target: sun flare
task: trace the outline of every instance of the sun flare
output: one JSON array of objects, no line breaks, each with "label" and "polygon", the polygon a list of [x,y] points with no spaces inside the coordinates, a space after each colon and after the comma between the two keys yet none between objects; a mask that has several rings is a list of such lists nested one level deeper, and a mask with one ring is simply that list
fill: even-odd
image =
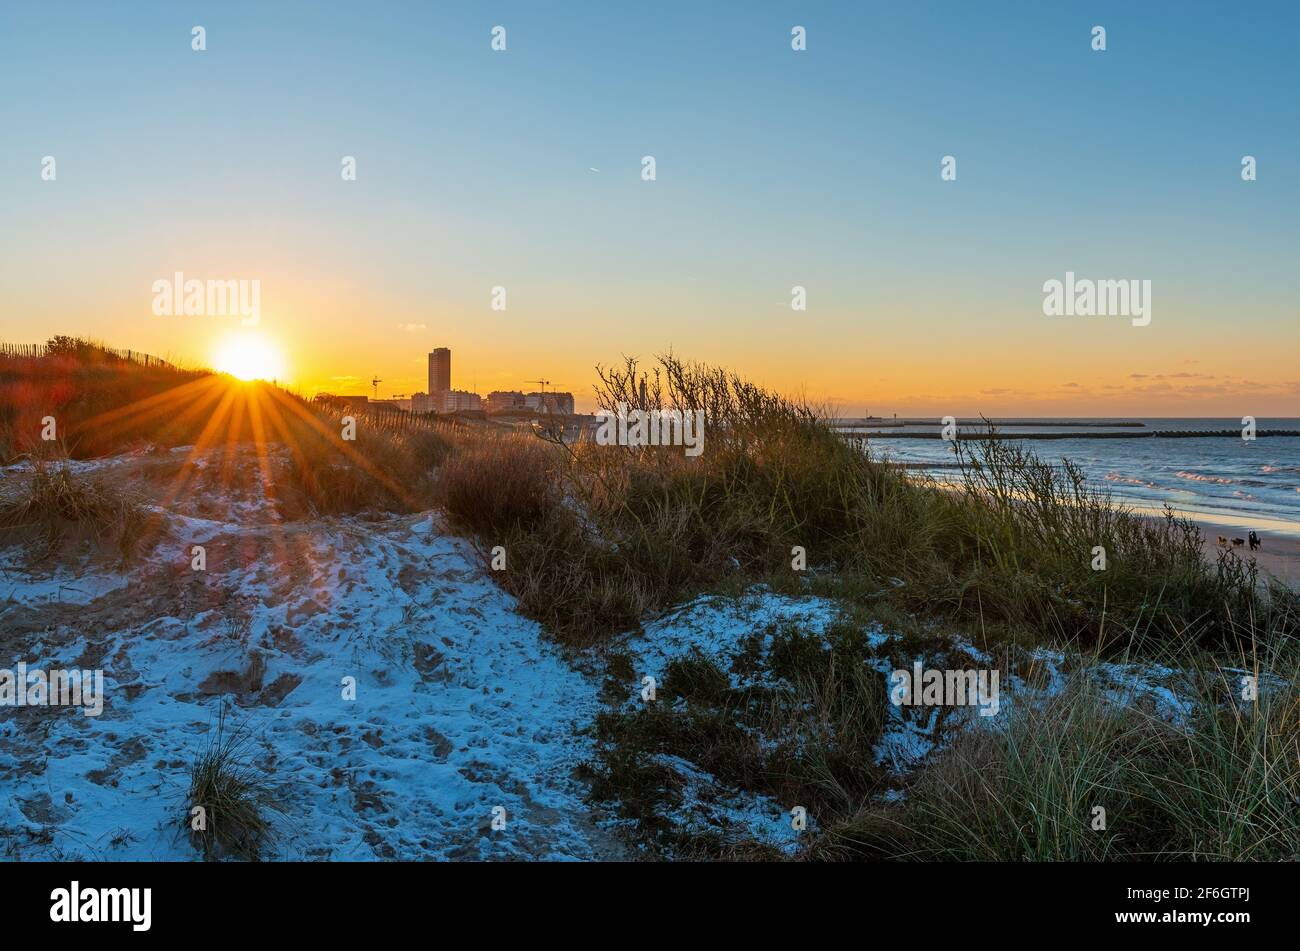
[{"label": "sun flare", "polygon": [[223,341],[214,355],[214,365],[217,370],[244,381],[276,379],[283,374],[283,367],[278,350],[262,336],[246,334],[230,337]]}]

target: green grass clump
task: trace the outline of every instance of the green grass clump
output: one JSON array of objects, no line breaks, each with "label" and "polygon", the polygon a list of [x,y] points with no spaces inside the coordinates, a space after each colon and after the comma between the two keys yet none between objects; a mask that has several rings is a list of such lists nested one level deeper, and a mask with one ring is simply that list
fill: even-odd
[{"label": "green grass clump", "polygon": [[[656,704],[629,702],[631,682],[596,721],[597,757],[589,768],[593,801],[625,821],[630,839],[655,857],[758,860],[787,858],[745,832],[697,822],[712,797],[766,796],[787,809],[802,804],[816,823],[804,833],[796,858],[820,860],[1008,861],[1295,861],[1300,850],[1300,648],[1277,628],[1254,628],[1255,650],[1235,659],[1201,650],[1192,643],[1135,645],[1134,652],[1172,693],[1172,704],[1125,683],[1144,663],[1107,667],[1096,653],[1068,656],[1061,667],[1067,683],[1048,695],[1032,669],[1017,669],[1036,688],[1008,693],[1013,680],[1004,678],[1001,712],[989,719],[974,717],[935,737],[940,746],[907,773],[887,774],[874,760],[887,718],[888,691],[876,664],[895,650],[874,657],[860,623],[844,620],[819,633],[788,625],[752,634],[719,658],[693,651],[667,665]],[[714,784],[704,800],[671,764],[686,760]]]},{"label": "green grass clump", "polygon": [[[775,859],[780,854],[736,829],[684,827],[680,817],[687,786],[664,757],[685,760],[714,779],[724,789],[768,797],[786,809],[800,804],[821,821],[852,813],[863,800],[882,787],[883,775],[874,762],[874,749],[883,729],[887,699],[883,678],[865,664],[866,642],[841,627],[823,634],[807,634],[789,626],[769,631],[767,646],[746,643],[722,658],[711,658],[697,651],[668,663],[655,703],[634,703],[600,714],[595,725],[598,755],[588,769],[593,801],[631,823],[634,842],[662,857]],[[734,683],[726,668],[739,673]]]},{"label": "green grass clump", "polygon": [[1244,668],[1260,678],[1261,694],[1255,701],[1242,698],[1241,670],[1227,671],[1206,663],[1194,668],[1195,691],[1202,700],[1194,720],[1165,764],[1152,775],[1148,796],[1172,828],[1172,839],[1179,858],[1236,861],[1299,861],[1300,857],[1300,657],[1292,642],[1288,648],[1272,649]]},{"label": "green grass clump", "polygon": [[1258,699],[1243,701],[1239,674],[1192,650],[1174,657],[1192,714],[1183,720],[1164,718],[1145,705],[1104,693],[1082,664],[1064,691],[1044,702],[1017,702],[1004,721],[977,725],[936,754],[913,777],[900,804],[862,803],[858,812],[829,827],[809,854],[819,858],[972,861],[1294,861],[1300,854],[1300,693],[1294,641],[1285,641],[1260,661],[1261,687]]}]

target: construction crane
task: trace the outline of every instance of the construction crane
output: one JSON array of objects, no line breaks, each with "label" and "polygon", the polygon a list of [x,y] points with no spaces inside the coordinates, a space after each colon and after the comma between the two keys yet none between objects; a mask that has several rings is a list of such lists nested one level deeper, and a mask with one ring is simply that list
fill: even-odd
[{"label": "construction crane", "polygon": [[535,383],[540,384],[542,388],[541,392],[545,393],[545,387],[552,382],[548,380],[540,380],[529,380],[524,382],[529,383]]},{"label": "construction crane", "polygon": [[378,400],[377,392],[377,388],[379,384],[383,381],[376,376],[371,381],[374,393],[374,398]]}]

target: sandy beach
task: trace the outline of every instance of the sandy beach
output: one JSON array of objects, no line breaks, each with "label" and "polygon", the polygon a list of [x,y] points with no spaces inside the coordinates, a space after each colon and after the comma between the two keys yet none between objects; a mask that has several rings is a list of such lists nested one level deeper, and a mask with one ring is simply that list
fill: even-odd
[{"label": "sandy beach", "polygon": [[1178,513],[1197,524],[1201,531],[1207,559],[1213,561],[1220,549],[1217,544],[1218,535],[1228,539],[1245,538],[1252,528],[1260,535],[1261,547],[1252,553],[1246,545],[1230,549],[1245,560],[1254,559],[1260,570],[1293,587],[1300,587],[1300,524],[1264,519],[1246,525],[1230,521],[1216,520],[1192,513]]},{"label": "sandy beach", "polygon": [[[1266,572],[1293,587],[1300,587],[1300,535],[1269,532],[1265,530],[1257,530],[1261,540],[1261,547],[1252,553],[1246,546],[1232,549],[1245,559],[1254,559],[1261,571]],[[1205,537],[1207,557],[1213,558],[1218,550],[1217,537],[1222,535],[1229,539],[1246,536],[1239,527],[1199,519],[1195,519]]]},{"label": "sandy beach", "polygon": [[[1266,573],[1293,588],[1300,588],[1300,523],[1264,517],[1235,519],[1224,517],[1217,518],[1196,513],[1176,510],[1176,514],[1195,523],[1201,531],[1206,558],[1213,564],[1219,550],[1216,538],[1223,536],[1229,540],[1229,548],[1245,560],[1254,559],[1262,574]],[[1163,520],[1163,513],[1119,499],[1127,510],[1154,523]],[[1261,547],[1252,553],[1246,544],[1238,548],[1231,547],[1231,538],[1247,539],[1250,530],[1256,531],[1261,541]],[[940,487],[948,491],[958,491],[959,487],[954,483],[939,483]]]}]

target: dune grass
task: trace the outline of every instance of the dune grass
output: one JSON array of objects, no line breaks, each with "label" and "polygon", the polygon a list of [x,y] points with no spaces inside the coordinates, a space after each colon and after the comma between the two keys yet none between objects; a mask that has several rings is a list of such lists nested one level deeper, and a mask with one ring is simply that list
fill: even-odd
[{"label": "dune grass", "polygon": [[[604,407],[706,409],[706,449],[697,459],[674,447],[606,447],[542,432],[549,456],[521,436],[471,451],[444,468],[444,503],[455,524],[508,551],[508,568],[492,575],[567,644],[595,644],[702,590],[737,588],[762,578],[790,591],[832,591],[851,615],[886,618],[1025,645],[1052,644],[1097,660],[1118,655],[1170,663],[1197,675],[1194,721],[1171,725],[1139,705],[1116,704],[1083,676],[1048,702],[1016,707],[997,728],[965,731],[909,777],[886,778],[872,758],[886,704],[882,677],[865,666],[862,644],[841,630],[822,638],[784,633],[769,656],[750,658],[777,686],[733,688],[727,680],[747,654],[740,648],[727,665],[693,656],[671,665],[656,705],[616,704],[594,724],[599,753],[590,770],[593,801],[631,825],[633,839],[652,855],[732,859],[777,858],[769,845],[687,825],[677,816],[685,780],[670,763],[685,759],[728,788],[806,806],[819,820],[799,855],[812,858],[1051,860],[1283,858],[1297,854],[1296,670],[1286,667],[1278,645],[1293,643],[1298,630],[1295,592],[1264,586],[1249,563],[1227,552],[1207,562],[1197,526],[1171,513],[1153,524],[1087,483],[1076,465],[1050,466],[1014,443],[990,439],[959,445],[957,483],[939,486],[875,458],[831,431],[814,408],[764,392],[729,374],[665,357],[656,373],[644,374],[633,361],[601,375]],[[1265,644],[1279,688],[1249,708],[1232,704],[1207,685],[1230,656]],[[809,572],[791,569],[793,547],[805,549]],[[1094,829],[1094,805],[1106,810],[1107,828]]]},{"label": "dune grass", "polygon": [[1109,860],[1294,861],[1300,857],[1300,680],[1295,641],[1287,637],[1256,659],[1261,676],[1258,698],[1243,697],[1242,671],[1190,650],[1167,656],[1185,675],[1190,715],[1181,721],[1162,718],[1143,705],[1105,695],[1083,665],[1062,692],[1041,703],[1020,703],[1003,721],[974,726],[933,757],[914,777],[901,804],[864,803],[855,815],[841,815],[810,850],[809,857],[971,861],[1102,861]]},{"label": "dune grass", "polygon": [[[743,642],[724,660],[694,655],[672,664],[662,687],[666,702],[646,709],[616,703],[594,725],[601,753],[590,768],[594,800],[614,806],[652,853],[720,858],[775,858],[763,844],[686,831],[671,817],[683,785],[663,757],[686,759],[733,788],[807,806],[818,818],[804,857],[934,859],[1295,858],[1298,852],[1296,593],[1262,584],[1250,563],[1228,551],[1207,562],[1196,526],[1170,513],[1157,524],[1141,519],[1067,465],[1049,466],[1012,441],[960,443],[955,484],[938,486],[877,458],[831,430],[816,407],[769,392],[726,371],[665,357],[649,372],[633,361],[600,372],[597,397],[604,408],[704,410],[705,451],[691,458],[679,447],[601,446],[540,425],[535,434],[450,423],[393,426],[383,417],[354,412],[355,439],[343,439],[345,410],[312,404],[259,383],[220,396],[278,408],[264,433],[241,421],[220,442],[275,443],[288,462],[272,485],[288,517],[443,509],[454,526],[477,539],[489,566],[499,545],[507,564],[489,574],[562,644],[599,645],[700,591],[742,589],[759,579],[783,590],[834,594],[849,615],[912,629],[962,631],[981,643],[1050,644],[1097,658],[1122,655],[1171,664],[1193,676],[1195,715],[1185,723],[1168,723],[1137,705],[1115,705],[1084,678],[1043,705],[1017,705],[996,728],[965,731],[909,777],[886,777],[872,758],[888,702],[857,623],[816,635],[782,630],[766,652]],[[89,357],[53,352],[50,373],[0,364],[0,449],[8,460],[28,446],[39,411],[58,395],[59,374],[71,375],[59,425],[76,439],[71,454],[118,451],[158,437],[184,445],[200,441],[209,416],[201,399],[186,412],[113,413],[194,382],[181,371],[123,366]],[[83,533],[130,548],[138,516],[110,492],[43,463],[21,489],[4,486],[0,531],[25,534],[52,553],[66,536]],[[217,739],[196,763],[191,798],[225,817],[199,848],[252,856],[267,830],[259,804],[261,781],[219,723]],[[1225,671],[1245,654],[1273,686],[1250,704],[1234,701]],[[1106,809],[1107,829],[1092,828],[1094,805]],[[763,675],[733,688],[731,675]],[[798,549],[808,568],[793,568]]]},{"label": "dune grass", "polygon": [[[381,417],[295,401],[293,410],[285,409],[282,415],[285,432],[280,436],[290,451],[290,464],[284,485],[278,490],[298,516],[421,511],[434,505],[434,469],[446,460],[456,435],[455,427],[443,424],[390,430]],[[348,438],[344,438],[346,417],[353,419]],[[280,401],[294,399],[281,394]]]},{"label": "dune grass", "polygon": [[[1241,622],[1294,600],[1284,592],[1265,593],[1252,566],[1228,552],[1207,564],[1197,526],[1170,513],[1157,525],[1144,520],[1086,482],[1077,466],[1050,466],[1015,443],[993,440],[962,446],[959,484],[940,487],[874,458],[832,431],[813,407],[762,390],[720,369],[688,365],[668,355],[651,375],[632,362],[602,373],[601,405],[706,411],[704,454],[692,459],[679,447],[611,447],[550,437],[550,457],[518,435],[452,457],[441,476],[443,503],[454,520],[489,546],[506,546],[511,567],[497,579],[520,598],[523,608],[571,643],[592,643],[700,590],[735,579],[790,574],[794,547],[803,548],[810,568],[874,590],[887,589],[891,600],[909,612],[1028,630],[1060,643],[1122,645],[1134,626],[1148,636],[1224,647],[1235,643]],[[1098,550],[1104,550],[1105,570],[1094,569]]]},{"label": "dune grass", "polygon": [[[683,803],[682,777],[663,758],[688,761],[728,788],[768,797],[777,803],[802,805],[811,814],[824,817],[849,813],[884,785],[883,773],[872,757],[883,728],[886,696],[883,679],[863,663],[869,652],[860,628],[845,624],[815,636],[789,626],[753,634],[723,657],[708,657],[696,651],[669,663],[653,703],[620,703],[596,719],[597,758],[588,768],[593,803],[634,824],[632,837],[642,848],[661,856],[708,858],[733,857],[736,849],[751,859],[776,857],[764,843],[744,841],[731,829],[684,830],[673,818]],[[626,697],[635,679],[625,677],[609,685],[609,695]]]},{"label": "dune grass", "polygon": [[8,476],[0,487],[0,543],[17,543],[27,547],[32,562],[43,562],[66,551],[69,546],[79,546],[84,549],[115,552],[124,561],[131,558],[146,532],[148,517],[142,506],[122,490],[101,480],[76,475],[65,465],[34,456],[30,472],[21,476]]},{"label": "dune grass", "polygon": [[[416,510],[431,506],[431,472],[446,456],[456,427],[452,424],[395,425],[393,418],[379,412],[353,411],[355,439],[344,439],[342,419],[347,413],[337,407],[308,401],[266,382],[241,383],[200,368],[188,369],[157,362],[142,364],[87,340],[56,336],[46,345],[43,355],[18,357],[0,354],[0,466],[28,457],[86,459],[130,451],[188,446],[225,453],[228,463],[235,447],[251,446],[266,454],[286,448],[292,461],[282,478],[269,479],[268,490],[277,494],[288,517]],[[53,420],[56,439],[46,440],[47,420]],[[223,473],[228,482],[244,478],[246,473]],[[193,472],[178,472],[178,484],[184,484]],[[184,470],[189,460],[175,463]]]},{"label": "dune grass", "polygon": [[[724,370],[665,356],[648,372],[634,360],[599,370],[597,396],[601,406],[705,412],[705,451],[691,458],[679,447],[602,446],[539,429],[540,436],[448,423],[394,425],[382,415],[353,411],[355,439],[342,438],[344,410],[306,402],[268,384],[226,384],[202,372],[125,362],[83,341],[55,338],[44,358],[0,358],[0,451],[43,451],[38,422],[53,405],[67,456],[77,458],[141,445],[275,443],[288,447],[289,470],[272,486],[289,517],[444,508],[455,523],[490,548],[505,547],[508,568],[493,575],[561,639],[576,644],[595,643],[696,592],[746,579],[792,576],[793,550],[803,549],[812,575],[838,578],[846,591],[881,591],[906,612],[1024,630],[1064,643],[1121,643],[1132,627],[1148,637],[1230,647],[1247,617],[1259,620],[1294,597],[1265,591],[1249,562],[1228,551],[1207,564],[1196,526],[1171,514],[1157,524],[1141,519],[1085,480],[1077,467],[1047,465],[1016,443],[996,440],[959,444],[957,483],[941,488],[874,457],[830,429],[818,408],[768,391]],[[39,494],[57,511],[52,483]],[[1105,550],[1106,570],[1093,568],[1097,550]]]},{"label": "dune grass", "polygon": [[[1004,688],[1001,711],[989,719],[973,716],[952,724],[935,750],[907,773],[892,773],[874,758],[889,705],[884,675],[867,661],[895,654],[873,655],[858,622],[845,619],[819,634],[786,626],[759,632],[711,657],[693,652],[669,664],[654,703],[632,696],[636,681],[631,665],[611,663],[610,708],[595,721],[596,757],[588,769],[593,805],[627,824],[630,838],[651,857],[725,860],[1060,861],[1295,861],[1300,850],[1300,643],[1275,631],[1257,631],[1256,646],[1236,659],[1216,656],[1189,645],[1155,645],[1141,651],[1147,663],[1171,672],[1177,704],[1157,707],[1131,687],[1119,687],[1095,654],[1072,657],[1064,683],[1045,691]],[[803,805],[812,821],[793,854],[782,855],[742,826],[728,826],[725,809],[711,825],[696,815],[709,812],[709,798],[685,801],[682,761],[716,779],[716,795],[763,796],[783,809]]]},{"label": "dune grass", "polygon": [[191,770],[182,829],[206,860],[232,857],[255,861],[274,837],[274,826],[270,816],[278,810],[273,793],[272,777],[251,760],[252,737],[247,724],[229,726],[227,710],[223,706],[203,748],[195,757]]},{"label": "dune grass", "polygon": [[[154,363],[148,366],[122,358],[91,341],[59,336],[48,341],[43,357],[17,357],[0,354],[0,466],[25,454],[46,449],[42,435],[47,416],[56,419],[58,438],[70,458],[86,459],[148,444],[180,445],[194,442],[207,420],[197,415],[187,419],[158,405],[158,396],[186,384],[193,384],[209,375],[208,371]],[[141,406],[141,412],[117,416],[113,412],[127,406]]]}]

